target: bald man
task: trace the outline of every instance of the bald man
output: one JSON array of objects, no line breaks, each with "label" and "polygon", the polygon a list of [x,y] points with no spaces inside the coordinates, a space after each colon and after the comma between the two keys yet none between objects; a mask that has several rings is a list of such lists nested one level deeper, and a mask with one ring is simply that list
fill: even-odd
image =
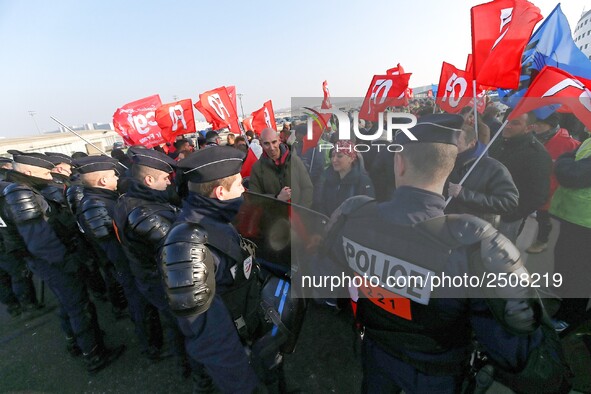
[{"label": "bald man", "polygon": [[290,202],[307,207],[311,207],[313,196],[313,186],[308,173],[303,163],[296,155],[292,155],[287,145],[280,142],[279,135],[276,131],[270,128],[266,128],[261,133],[260,139],[263,149],[263,153],[258,161],[253,165],[250,177],[249,190],[256,193],[265,194],[283,201]]}]

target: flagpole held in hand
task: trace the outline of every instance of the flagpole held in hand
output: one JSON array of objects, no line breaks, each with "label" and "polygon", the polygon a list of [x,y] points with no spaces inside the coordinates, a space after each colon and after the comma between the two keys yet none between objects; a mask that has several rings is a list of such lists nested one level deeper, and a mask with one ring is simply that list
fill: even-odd
[{"label": "flagpole held in hand", "polygon": [[474,127],[476,135],[477,141],[479,136],[478,133],[478,127],[477,108],[478,104],[476,90],[476,79],[473,79],[472,84],[473,82],[473,98],[474,96],[473,102],[474,122]]},{"label": "flagpole held in hand", "polygon": [[[485,148],[471,166],[467,172],[460,181],[459,183],[460,187],[471,173],[475,167],[486,153],[490,147],[501,133],[506,126],[509,121],[508,118],[501,126],[494,136],[490,139],[489,143],[485,147]],[[454,196],[449,196],[446,202],[445,206],[447,206],[453,197]]]},{"label": "flagpole held in hand", "polygon": [[[50,116],[50,118],[63,127],[81,139],[85,142],[93,147],[103,155],[106,156],[110,157],[109,155],[97,146],[93,144],[93,143],[86,139],[69,127],[59,120],[52,116]],[[120,163],[120,165],[126,169],[129,169],[124,164]]]}]

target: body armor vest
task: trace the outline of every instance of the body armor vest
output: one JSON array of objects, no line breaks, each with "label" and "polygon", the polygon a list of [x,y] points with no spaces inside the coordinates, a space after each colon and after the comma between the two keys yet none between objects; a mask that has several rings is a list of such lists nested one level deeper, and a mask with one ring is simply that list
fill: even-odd
[{"label": "body armor vest", "polygon": [[[447,272],[448,275],[479,275],[485,272],[527,274],[517,249],[488,223],[469,215],[442,216],[413,225],[398,225],[383,221],[375,203],[365,198],[347,202],[340,208],[342,219],[340,225],[342,246],[347,264],[357,275],[379,278],[380,287],[365,286],[358,290],[365,296],[359,299],[357,315],[368,336],[377,342],[391,354],[428,373],[453,373],[458,367],[451,364],[432,364],[419,362],[406,354],[410,351],[437,354],[453,349],[466,348],[470,340],[469,311],[467,302],[464,312],[446,310],[446,297],[469,299],[470,288],[432,288],[426,278],[441,274],[444,270],[457,269],[457,272]],[[509,330],[519,334],[529,334],[538,327],[541,317],[541,308],[534,292],[529,286],[504,287],[498,286],[492,290],[482,291],[480,297],[486,297],[490,309],[497,320]],[[465,253],[462,266],[452,267],[448,264],[453,251],[461,247]],[[405,282],[392,282],[390,278],[405,278]]]},{"label": "body armor vest", "polygon": [[117,235],[129,261],[130,268],[135,277],[141,280],[157,271],[156,252],[169,231],[176,218],[176,208],[168,204],[152,202],[137,198],[123,196],[119,201],[115,209],[113,219]]},{"label": "body armor vest", "polygon": [[24,256],[28,255],[27,248],[14,223],[11,219],[6,209],[6,201],[4,195],[4,190],[12,183],[1,181],[0,184],[0,232],[2,235],[1,240],[3,244],[1,248],[5,254],[14,253]]}]

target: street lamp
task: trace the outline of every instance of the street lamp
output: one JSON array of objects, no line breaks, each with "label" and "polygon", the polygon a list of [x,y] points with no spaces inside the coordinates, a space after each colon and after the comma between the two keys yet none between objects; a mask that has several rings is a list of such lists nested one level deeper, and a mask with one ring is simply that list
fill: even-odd
[{"label": "street lamp", "polygon": [[242,98],[243,94],[240,93],[236,95],[238,96],[240,102],[242,114],[242,118],[244,119],[245,118],[244,113],[243,107],[242,104]]},{"label": "street lamp", "polygon": [[36,111],[31,110],[29,111],[28,112],[30,116],[31,116],[33,120],[37,130],[40,135],[42,135],[41,130],[40,130],[35,118],[36,113],[37,115]]}]

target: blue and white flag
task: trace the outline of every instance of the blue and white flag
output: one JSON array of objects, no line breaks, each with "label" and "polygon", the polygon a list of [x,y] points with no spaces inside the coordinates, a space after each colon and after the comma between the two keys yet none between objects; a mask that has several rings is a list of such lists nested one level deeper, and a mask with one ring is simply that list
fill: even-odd
[{"label": "blue and white flag", "polygon": [[[522,68],[519,87],[514,90],[498,89],[501,102],[511,107],[515,107],[527,90],[531,83],[544,66],[552,66],[563,70],[575,76],[591,79],[591,60],[580,50],[572,39],[570,26],[567,19],[558,4],[532,36],[522,55]],[[555,107],[545,107],[535,111],[538,118],[545,118],[555,111]]]}]

